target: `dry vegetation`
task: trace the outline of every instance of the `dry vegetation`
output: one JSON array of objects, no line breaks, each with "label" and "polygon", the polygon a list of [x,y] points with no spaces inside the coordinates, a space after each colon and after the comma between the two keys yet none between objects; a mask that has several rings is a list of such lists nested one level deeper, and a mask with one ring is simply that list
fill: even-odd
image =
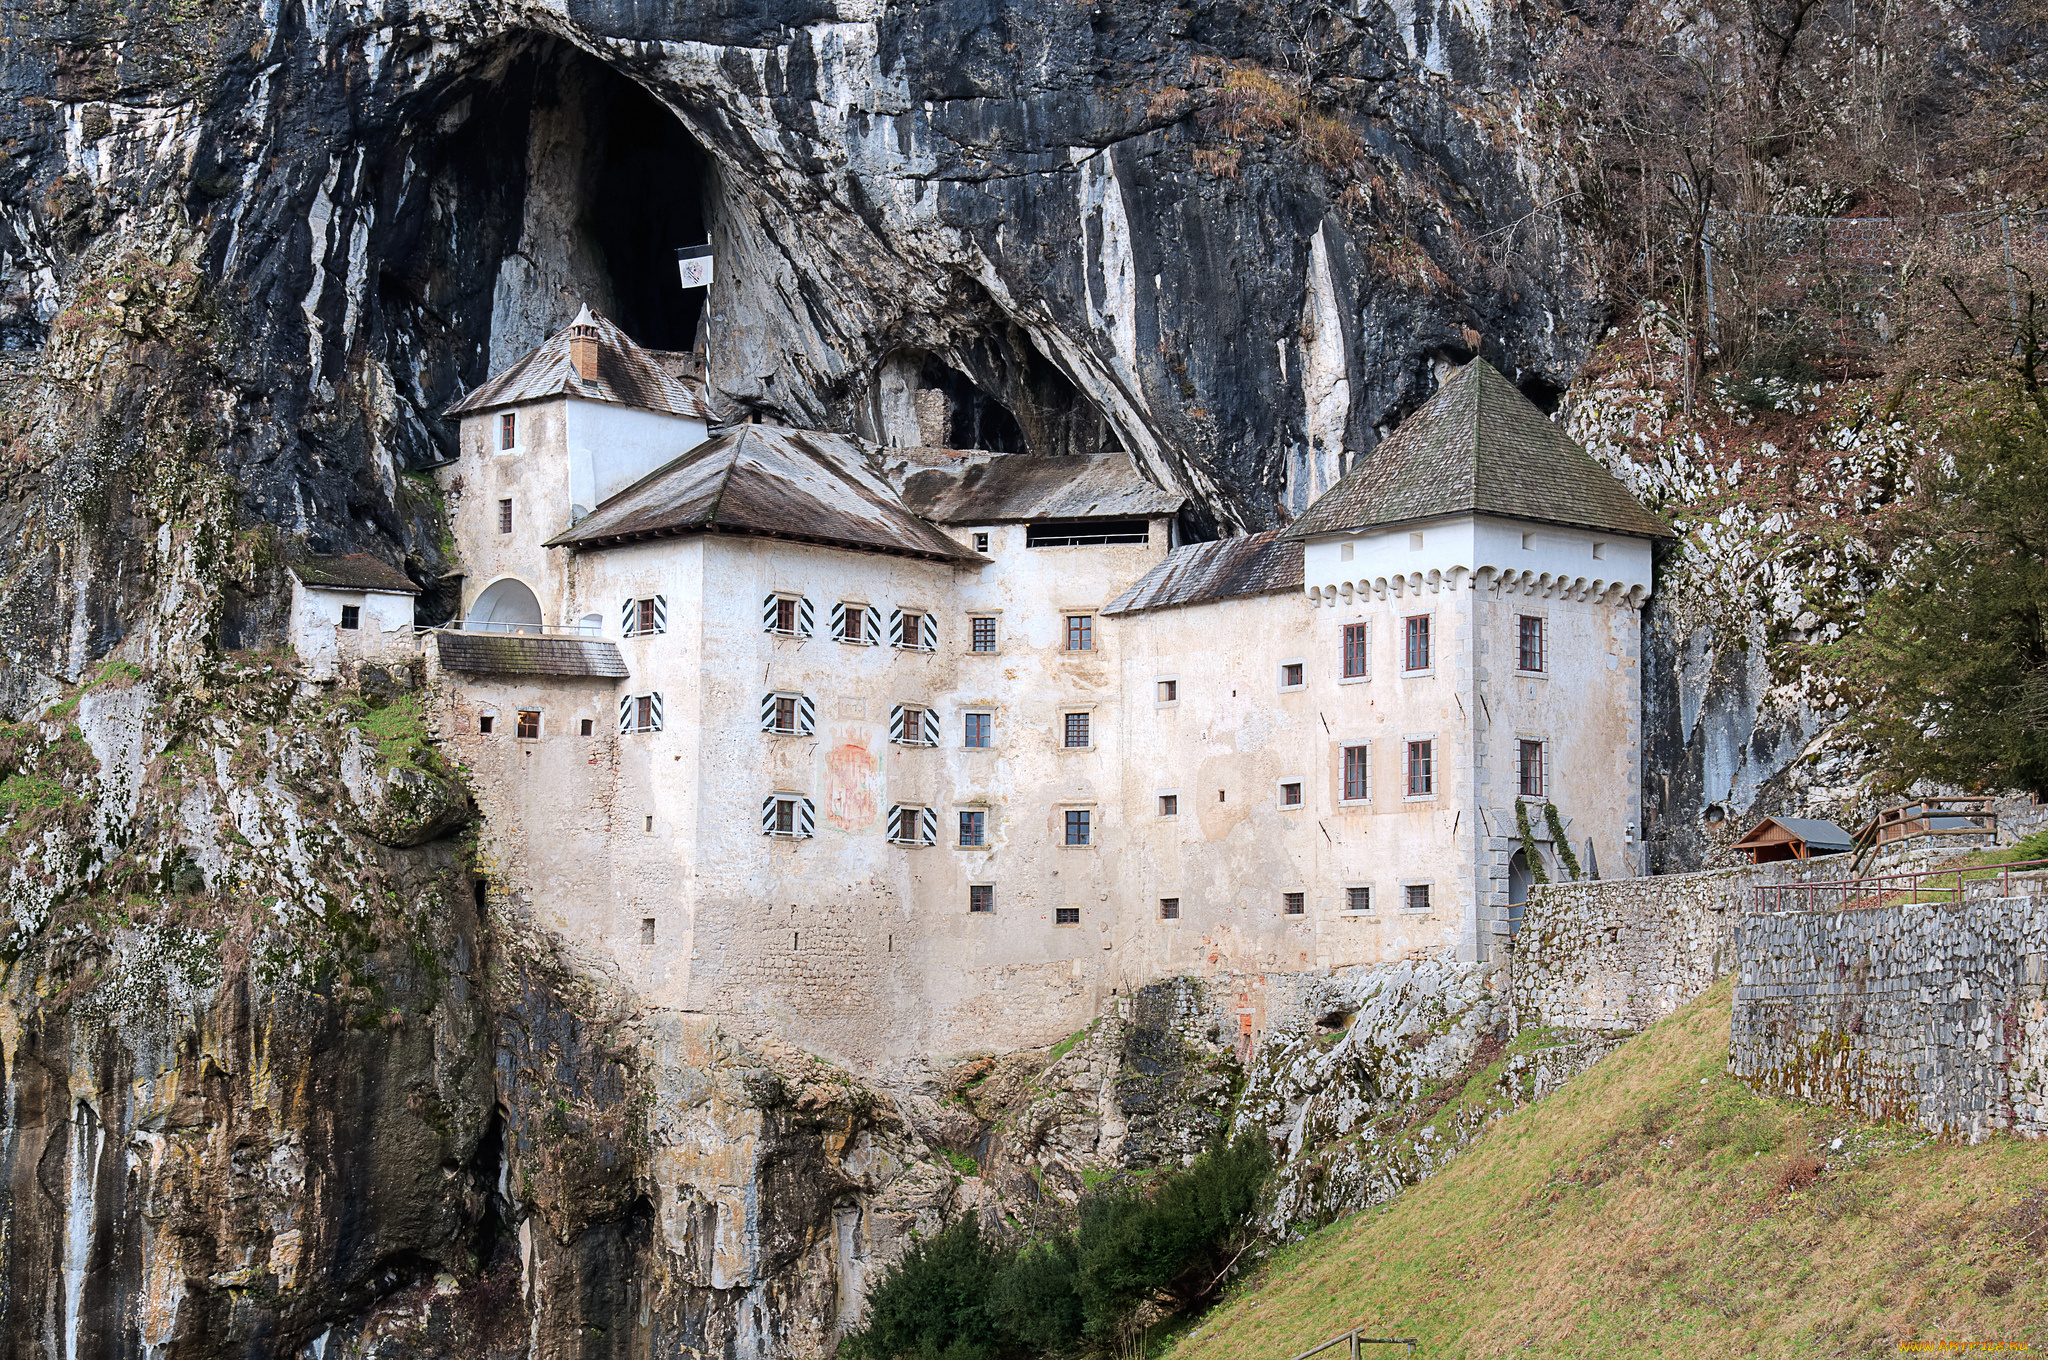
[{"label": "dry vegetation", "polygon": [[1167,1350],[1171,1360],[1282,1360],[1362,1322],[1381,1336],[1419,1336],[1429,1356],[1896,1355],[1902,1343],[1964,1340],[2048,1343],[2048,1145],[2001,1138],[1973,1148],[1941,1144],[1902,1128],[1866,1124],[1821,1108],[1760,1097],[1725,1075],[1731,983],[1725,981],[1673,1018],[1631,1043],[1555,1096],[1505,1120],[1448,1169],[1388,1206],[1343,1220],[1284,1251]]}]

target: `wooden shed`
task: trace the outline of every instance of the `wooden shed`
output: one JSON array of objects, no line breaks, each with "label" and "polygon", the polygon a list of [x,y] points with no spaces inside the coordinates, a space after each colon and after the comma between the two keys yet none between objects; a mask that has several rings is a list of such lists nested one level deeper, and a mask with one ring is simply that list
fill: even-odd
[{"label": "wooden shed", "polygon": [[1846,852],[1854,848],[1854,838],[1836,824],[1820,819],[1767,817],[1734,844],[1733,849],[1747,854],[1753,863],[1764,863]]}]

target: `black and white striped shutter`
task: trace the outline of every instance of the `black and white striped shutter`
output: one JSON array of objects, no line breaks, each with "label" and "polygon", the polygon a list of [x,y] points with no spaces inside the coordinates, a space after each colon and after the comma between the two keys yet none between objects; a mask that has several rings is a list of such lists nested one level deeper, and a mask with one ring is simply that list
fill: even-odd
[{"label": "black and white striped shutter", "polygon": [[761,710],[761,729],[766,730],[772,730],[774,726],[775,710],[778,696],[771,692],[763,695]]},{"label": "black and white striped shutter", "polygon": [[893,643],[906,647],[915,645],[913,640],[903,636],[902,622],[903,618],[901,609],[892,609],[890,616],[888,628],[888,634]]},{"label": "black and white striped shutter", "polygon": [[815,733],[815,703],[809,695],[798,695],[797,729],[801,734],[810,735]]},{"label": "black and white striped shutter", "polygon": [[634,599],[628,598],[622,604],[620,612],[621,635],[629,637],[635,635],[636,625],[637,603]]},{"label": "black and white striped shutter", "polygon": [[904,740],[905,715],[903,706],[897,705],[892,707],[890,721],[890,731],[889,740],[894,743],[902,744]]},{"label": "black and white striped shutter", "polygon": [[935,651],[938,646],[936,617],[929,612],[921,616],[920,637],[920,645],[924,650]]},{"label": "black and white striped shutter", "polygon": [[621,697],[619,704],[619,731],[624,734],[632,731],[634,703],[635,696],[629,694]]},{"label": "black and white striped shutter", "polygon": [[660,731],[663,727],[663,705],[661,692],[654,692],[649,695],[650,703],[650,731]]},{"label": "black and white striped shutter", "polygon": [[830,619],[831,636],[835,639],[843,639],[845,630],[845,607],[843,603],[835,602],[832,608]]},{"label": "black and white striped shutter", "polygon": [[939,718],[935,710],[929,708],[922,711],[921,726],[921,740],[923,745],[935,747],[939,744]]},{"label": "black and white striped shutter", "polygon": [[797,835],[808,838],[814,836],[815,818],[815,804],[808,796],[798,800]]},{"label": "black and white striped shutter", "polygon": [[799,597],[797,604],[798,620],[798,634],[806,638],[812,635],[814,626],[814,607],[807,597]]},{"label": "black and white striped shutter", "polygon": [[890,805],[885,815],[885,839],[891,842],[898,842],[901,838],[901,815],[903,810],[900,805]]},{"label": "black and white striped shutter", "polygon": [[935,845],[937,840],[937,810],[928,806],[919,811],[919,843],[926,846]]},{"label": "black and white striped shutter", "polygon": [[878,612],[871,608],[863,611],[863,618],[867,644],[879,646],[881,642]]},{"label": "black and white striped shutter", "polygon": [[762,834],[772,834],[774,829],[775,813],[775,807],[778,800],[773,793],[764,798],[762,806]]},{"label": "black and white striped shutter", "polygon": [[764,631],[772,632],[776,629],[778,618],[780,597],[773,592],[764,597],[763,612]]},{"label": "black and white striped shutter", "polygon": [[654,631],[658,633],[666,633],[666,603],[664,595],[657,594],[653,597],[654,617]]}]

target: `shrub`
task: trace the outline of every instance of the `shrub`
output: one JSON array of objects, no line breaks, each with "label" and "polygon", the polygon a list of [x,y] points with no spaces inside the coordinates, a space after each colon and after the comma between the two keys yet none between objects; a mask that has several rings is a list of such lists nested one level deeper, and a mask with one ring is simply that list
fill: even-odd
[{"label": "shrub", "polygon": [[1006,1254],[984,1241],[975,1212],[971,1211],[935,1236],[918,1243],[888,1272],[868,1300],[866,1325],[846,1338],[845,1353],[857,1360],[891,1360],[918,1355],[930,1360],[986,1360],[1005,1348],[1007,1337],[995,1321],[990,1307],[995,1281],[1009,1261]]}]

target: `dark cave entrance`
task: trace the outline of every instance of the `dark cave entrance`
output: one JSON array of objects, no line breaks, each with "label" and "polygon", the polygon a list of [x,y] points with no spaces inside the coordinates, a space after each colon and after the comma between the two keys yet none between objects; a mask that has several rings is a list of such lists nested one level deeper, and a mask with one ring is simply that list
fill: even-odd
[{"label": "dark cave entrance", "polygon": [[586,223],[609,276],[614,320],[638,342],[653,349],[686,350],[694,346],[706,290],[681,288],[674,250],[706,241],[705,191],[710,182],[708,157],[668,109],[641,88],[592,59],[576,53],[576,59],[593,69],[585,81],[593,126],[602,131],[601,152],[593,169]]}]

